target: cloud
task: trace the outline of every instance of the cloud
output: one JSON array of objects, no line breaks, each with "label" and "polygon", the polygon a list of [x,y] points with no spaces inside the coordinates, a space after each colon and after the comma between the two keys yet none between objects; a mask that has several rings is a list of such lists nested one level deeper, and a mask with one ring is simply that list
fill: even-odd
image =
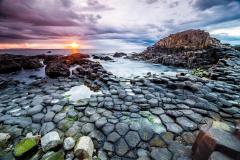
[{"label": "cloud", "polygon": [[159,0],[145,0],[147,4],[152,4],[158,1]]},{"label": "cloud", "polygon": [[195,0],[194,2],[193,0],[193,5],[202,10],[204,10],[214,7],[218,6],[222,6],[227,5],[232,2],[240,3],[239,0]]},{"label": "cloud", "polygon": [[[21,0],[0,0],[0,43],[42,43],[59,43],[76,40],[85,43],[94,48],[124,48],[124,45],[127,49],[131,44],[135,48],[143,48],[153,44],[156,41],[172,33],[193,28],[199,28],[211,31],[218,29],[225,29],[240,26],[240,23],[231,23],[240,20],[240,3],[236,0],[176,0],[123,0],[87,0],[83,1],[75,0],[33,0],[29,1]],[[229,35],[217,33],[213,36],[230,41]],[[234,42],[238,41],[238,37],[235,37]]]}]

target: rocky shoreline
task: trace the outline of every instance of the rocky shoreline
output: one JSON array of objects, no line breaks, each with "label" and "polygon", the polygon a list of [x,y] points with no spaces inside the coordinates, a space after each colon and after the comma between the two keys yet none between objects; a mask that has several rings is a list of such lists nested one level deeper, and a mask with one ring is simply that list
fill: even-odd
[{"label": "rocky shoreline", "polygon": [[147,48],[144,52],[138,54],[134,54],[128,58],[130,59],[147,61],[148,62],[157,63],[174,66],[194,69],[198,69],[198,68],[206,70],[207,74],[205,77],[215,80],[223,81],[234,84],[240,84],[240,73],[239,69],[240,63],[240,52],[228,46],[221,44],[217,39],[210,37],[209,33],[201,30],[188,30],[186,31],[177,33],[163,39],[158,42],[152,46]]},{"label": "rocky shoreline", "polygon": [[[64,57],[60,56],[54,57],[37,57],[38,61],[42,60],[46,66],[46,75],[56,79],[46,78],[39,79],[28,85],[22,83],[11,82],[6,79],[0,81],[1,90],[0,101],[0,147],[4,153],[0,153],[0,159],[64,160],[82,159],[86,158],[100,160],[114,159],[163,160],[186,160],[194,158],[198,153],[201,139],[197,138],[199,132],[204,135],[208,130],[202,132],[201,128],[207,124],[211,124],[217,130],[222,131],[221,126],[230,126],[232,133],[237,132],[240,118],[239,52],[229,49],[224,50],[224,60],[219,60],[216,65],[209,69],[210,79],[193,76],[185,76],[180,74],[176,76],[155,75],[149,74],[143,77],[135,77],[131,79],[120,78],[106,71],[99,63],[89,60],[87,55],[77,54]],[[89,98],[73,102],[65,93],[73,87],[85,84],[93,90],[100,90],[101,94],[93,95]],[[210,150],[215,153],[210,157],[216,160],[226,155],[230,159],[236,159],[240,151],[237,141],[229,135],[228,142],[222,141],[221,146],[226,146],[234,144],[229,152]],[[212,133],[207,135],[215,137],[214,142],[224,137],[224,134],[216,135]],[[70,73],[70,65],[78,65],[78,67]],[[206,154],[208,159],[210,154]],[[195,147],[192,149],[193,143]]]}]

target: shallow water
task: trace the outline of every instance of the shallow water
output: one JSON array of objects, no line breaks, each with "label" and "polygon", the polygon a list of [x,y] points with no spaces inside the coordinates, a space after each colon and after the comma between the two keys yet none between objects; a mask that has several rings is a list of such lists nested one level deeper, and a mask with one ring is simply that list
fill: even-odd
[{"label": "shallow water", "polygon": [[92,96],[90,95],[102,94],[102,92],[101,91],[95,92],[91,90],[87,86],[83,85],[79,85],[81,86],[76,86],[71,88],[68,92],[64,93],[64,95],[67,99],[68,97],[70,101],[77,102],[80,100],[89,98]]},{"label": "shallow water", "polygon": [[113,73],[114,75],[125,78],[131,78],[136,76],[140,76],[141,77],[145,75],[149,72],[150,72],[153,74],[162,74],[167,75],[174,76],[178,73],[188,73],[189,71],[185,69],[168,66],[166,66],[159,64],[155,64],[143,62],[135,61],[127,59],[120,58],[116,58],[115,61],[116,62],[104,61],[100,61],[100,62],[106,70]]},{"label": "shallow water", "polygon": [[[132,78],[136,76],[140,76],[141,77],[145,75],[150,72],[153,74],[161,74],[174,76],[178,73],[189,73],[189,70],[169,66],[165,66],[160,64],[155,64],[143,62],[135,61],[127,59],[121,58],[114,58],[114,62],[109,61],[93,60],[95,61],[99,61],[107,71],[111,72],[115,75],[119,77],[128,78]],[[45,66],[42,68],[40,68],[36,70],[22,70],[18,72],[9,74],[0,75],[1,76],[7,78],[12,78],[12,79],[27,83],[28,84],[34,81],[36,77],[40,77],[42,78],[46,76],[45,73]],[[65,55],[72,53],[71,52],[70,50],[52,50],[52,53],[47,53],[48,50],[9,50],[11,51],[5,50],[0,50],[0,54],[7,53],[13,54],[28,55],[48,54],[52,54]],[[79,66],[77,65],[70,67],[71,72]],[[87,51],[84,51],[89,53],[87,54],[92,54],[91,52]],[[96,52],[96,54],[101,54],[97,52]],[[104,54],[106,56],[110,54]]]}]

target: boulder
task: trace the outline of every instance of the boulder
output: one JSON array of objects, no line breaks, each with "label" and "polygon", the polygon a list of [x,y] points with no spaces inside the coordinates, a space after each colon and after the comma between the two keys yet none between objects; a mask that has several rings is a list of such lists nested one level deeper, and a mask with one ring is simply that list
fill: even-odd
[{"label": "boulder", "polygon": [[45,135],[41,138],[41,145],[44,152],[45,152],[58,146],[62,143],[59,135],[58,132],[54,131],[50,132]]},{"label": "boulder", "polygon": [[98,59],[106,61],[113,61],[113,59],[112,58],[108,56],[96,55],[92,55],[93,59]]},{"label": "boulder", "polygon": [[28,138],[25,138],[21,140],[20,139],[20,143],[19,141],[14,148],[14,154],[16,157],[20,157],[25,155],[29,153],[33,150],[37,148],[39,141],[39,137],[32,137]]},{"label": "boulder", "polygon": [[91,159],[93,154],[94,147],[93,142],[90,137],[86,136],[82,136],[84,137],[80,137],[75,147],[74,152],[75,156],[80,159]]},{"label": "boulder", "polygon": [[193,150],[193,160],[205,160],[209,159],[209,158],[212,153],[212,152],[217,151],[222,153],[231,158],[235,159],[239,159],[240,157],[240,140],[234,135],[232,130],[231,127],[226,127],[226,124],[221,125],[220,126],[218,121],[216,126],[214,121],[212,124],[210,124],[206,125],[201,128],[196,140],[193,145],[192,152]]},{"label": "boulder", "polygon": [[127,56],[127,54],[122,52],[117,52],[112,56],[115,57],[120,57]]},{"label": "boulder", "polygon": [[8,142],[10,140],[11,136],[9,133],[0,133],[0,148],[5,146]]},{"label": "boulder", "polygon": [[64,141],[63,146],[65,150],[70,150],[74,148],[75,144],[75,140],[71,137],[67,137]]},{"label": "boulder", "polygon": [[66,77],[70,76],[69,66],[66,64],[60,61],[61,62],[55,61],[51,61],[53,62],[49,62],[49,63],[46,67],[45,71],[47,76],[52,77],[50,78]]}]

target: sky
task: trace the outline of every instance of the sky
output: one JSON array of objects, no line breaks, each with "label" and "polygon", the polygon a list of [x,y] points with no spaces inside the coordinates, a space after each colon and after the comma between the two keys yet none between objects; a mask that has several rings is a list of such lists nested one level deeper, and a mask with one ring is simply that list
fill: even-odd
[{"label": "sky", "polygon": [[240,0],[0,0],[0,49],[19,48],[52,49],[74,47],[78,47],[82,49],[114,49],[118,50],[125,49],[143,49],[153,44],[160,39],[173,33],[190,29],[202,29],[208,31],[214,37],[218,38],[224,43],[229,43],[233,45],[240,44]]}]

